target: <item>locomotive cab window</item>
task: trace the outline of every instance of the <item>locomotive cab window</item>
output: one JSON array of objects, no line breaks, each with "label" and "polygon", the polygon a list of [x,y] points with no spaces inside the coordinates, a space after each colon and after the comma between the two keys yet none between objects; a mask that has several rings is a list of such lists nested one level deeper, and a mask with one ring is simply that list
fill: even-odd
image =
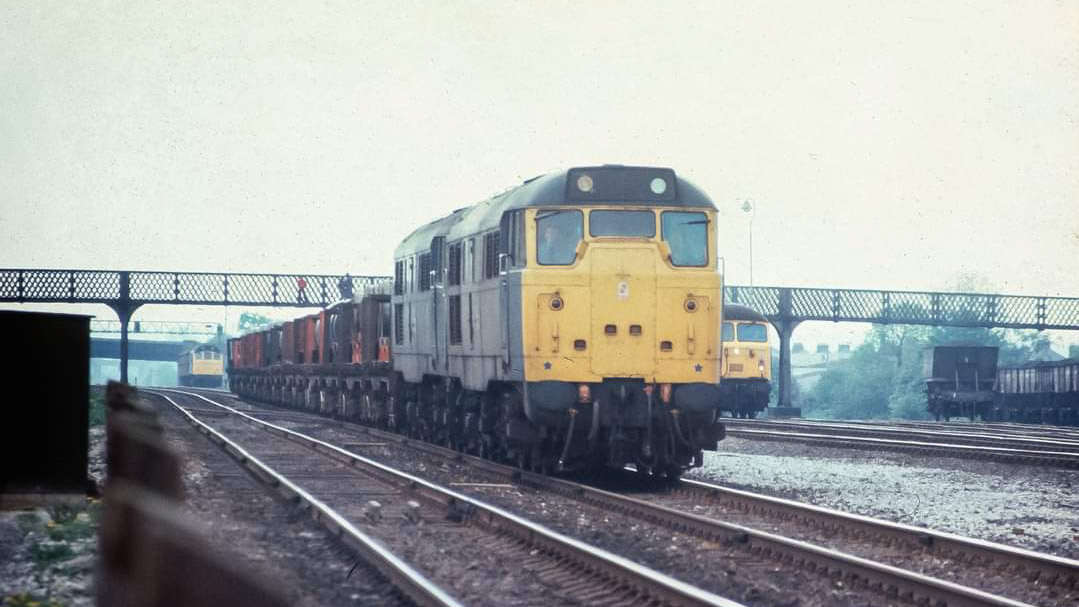
[{"label": "locomotive cab window", "polygon": [[738,340],[742,342],[767,342],[767,330],[765,326],[761,324],[755,324],[743,323],[738,325]]},{"label": "locomotive cab window", "polygon": [[594,237],[638,237],[651,238],[655,236],[656,225],[654,212],[648,211],[598,210],[593,210],[589,216],[589,234]]},{"label": "locomotive cab window", "polygon": [[661,214],[662,232],[662,237],[671,250],[670,261],[672,265],[682,267],[704,267],[708,265],[708,241],[709,221],[706,215],[700,212],[666,211]]},{"label": "locomotive cab window", "polygon": [[734,341],[734,331],[733,324],[729,322],[724,322],[722,325],[722,329],[721,340],[724,342],[730,342]]},{"label": "locomotive cab window", "polygon": [[541,265],[572,265],[576,260],[576,252],[578,245],[581,241],[583,232],[583,215],[582,211],[541,211],[536,217],[536,239],[537,262]]}]

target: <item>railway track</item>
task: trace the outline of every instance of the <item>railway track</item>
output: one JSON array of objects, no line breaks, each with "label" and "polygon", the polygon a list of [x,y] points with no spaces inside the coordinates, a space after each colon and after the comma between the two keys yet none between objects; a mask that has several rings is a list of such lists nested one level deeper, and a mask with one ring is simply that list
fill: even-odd
[{"label": "railway track", "polygon": [[[725,420],[728,436],[754,440],[794,442],[830,447],[879,451],[887,451],[944,457],[953,457],[1040,466],[1049,466],[1070,469],[1079,469],[1079,451],[995,446],[926,440],[888,438],[872,432],[799,426],[782,422],[747,422],[743,420]],[[867,433],[873,436],[862,436]]]},{"label": "railway track", "polygon": [[[445,588],[461,589],[460,568],[446,565],[471,565],[478,551],[493,563],[516,571],[518,585],[532,592],[523,603],[504,593],[472,590],[474,604],[533,604],[568,605],[616,603],[620,605],[679,605],[737,607],[741,605],[568,537],[563,536],[505,511],[317,439],[256,418],[192,392],[150,391],[180,411],[191,423],[262,480],[297,505],[302,504],[316,520],[355,549],[365,561],[392,581],[418,605],[460,605]],[[416,553],[416,525],[423,525],[425,537],[440,549],[430,550],[422,568],[408,564],[390,550]],[[178,404],[172,395],[201,400],[194,406]],[[399,521],[414,525],[402,534]],[[385,518],[398,521],[397,525],[380,524]],[[371,528],[382,531],[377,538],[369,533]],[[267,435],[280,439],[267,442]]]},{"label": "railway track", "polygon": [[1079,453],[1079,438],[1030,435],[999,431],[989,432],[972,429],[911,427],[863,422],[855,423],[844,421],[826,422],[781,420],[724,420],[730,428],[774,428],[794,431],[874,438],[887,438],[925,442],[939,442],[948,444],[969,445],[1056,452]]},{"label": "railway track", "polygon": [[[902,427],[922,430],[937,431],[948,431],[971,432],[994,435],[1000,434],[1027,437],[1057,438],[1079,440],[1079,428],[1066,426],[1059,426],[1040,424],[1031,424],[1012,422],[973,422],[961,421],[939,422],[908,420],[871,421],[867,420],[844,420],[840,423],[873,426]],[[837,423],[832,420],[801,419],[802,423],[828,424]]]},{"label": "railway track", "polygon": [[[482,470],[490,480],[563,496],[611,512],[617,512],[706,541],[741,544],[745,550],[812,571],[821,571],[882,589],[883,594],[943,605],[1017,605],[1023,603],[939,579],[945,576],[983,586],[1042,605],[1069,604],[1075,599],[1079,565],[1075,561],[996,544],[855,515],[693,481],[684,481],[668,493],[656,493],[640,499],[554,478],[524,472],[425,443],[419,443],[391,433],[355,426],[353,431],[368,438],[366,445],[395,444],[427,453],[453,465],[466,465]],[[309,414],[271,410],[259,414],[281,419],[310,420]],[[883,553],[891,563],[932,570],[938,577],[865,558]],[[861,557],[839,551],[836,547],[863,553]],[[721,523],[720,518],[739,520],[740,524]]]}]

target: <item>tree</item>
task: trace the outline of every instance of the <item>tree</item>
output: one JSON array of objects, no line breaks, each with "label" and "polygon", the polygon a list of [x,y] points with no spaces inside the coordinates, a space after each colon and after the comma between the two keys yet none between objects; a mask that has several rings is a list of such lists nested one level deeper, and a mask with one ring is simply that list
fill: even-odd
[{"label": "tree", "polygon": [[888,395],[897,370],[892,358],[887,355],[882,356],[873,342],[868,341],[857,348],[850,358],[833,365],[824,372],[806,397],[804,409],[815,415],[831,418],[879,418],[888,416]]},{"label": "tree", "polygon": [[275,323],[271,318],[260,314],[249,312],[243,312],[239,318],[238,325],[238,330],[240,334],[246,334],[267,329]]},{"label": "tree", "polygon": [[[961,342],[998,347],[1000,364],[1031,360],[1036,353],[1048,346],[1048,338],[1044,333],[1033,331],[1008,331],[983,327],[933,327],[896,324],[875,324],[868,333],[865,342],[857,348],[849,359],[830,366],[800,403],[804,411],[811,415],[835,418],[880,418],[927,419],[926,392],[923,367],[924,352],[927,347]],[[980,302],[971,299],[968,306],[946,310],[950,320],[976,324],[983,321]],[[985,280],[973,274],[963,274],[956,278],[952,289],[959,292],[994,292],[992,286]],[[902,303],[893,310],[893,318],[928,318],[926,309],[916,304]],[[1071,353],[1079,357],[1079,346]]]}]

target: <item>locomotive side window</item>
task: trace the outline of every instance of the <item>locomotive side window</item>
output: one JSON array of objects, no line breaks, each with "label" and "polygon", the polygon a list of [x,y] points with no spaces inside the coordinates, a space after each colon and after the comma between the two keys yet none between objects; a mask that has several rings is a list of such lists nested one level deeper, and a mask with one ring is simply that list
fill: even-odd
[{"label": "locomotive side window", "polygon": [[594,237],[642,237],[651,238],[655,236],[656,228],[654,212],[648,211],[595,210],[589,214],[589,234]]},{"label": "locomotive side window", "polygon": [[557,211],[541,212],[536,216],[537,250],[537,262],[542,265],[572,265],[576,259],[576,249],[582,238],[583,230],[583,212],[575,211]]},{"label": "locomotive side window", "polygon": [[743,323],[738,325],[738,340],[744,342],[767,342],[767,330],[764,325],[758,324]]},{"label": "locomotive side window", "polygon": [[709,222],[705,213],[697,212],[668,211],[661,213],[662,223],[662,237],[668,244],[671,251],[670,260],[672,265],[682,267],[703,267],[708,265],[708,226]]},{"label": "locomotive side window", "polygon": [[405,267],[404,269],[405,262],[402,260],[396,262],[395,266],[394,289],[394,295],[403,295],[405,287],[404,282]]}]

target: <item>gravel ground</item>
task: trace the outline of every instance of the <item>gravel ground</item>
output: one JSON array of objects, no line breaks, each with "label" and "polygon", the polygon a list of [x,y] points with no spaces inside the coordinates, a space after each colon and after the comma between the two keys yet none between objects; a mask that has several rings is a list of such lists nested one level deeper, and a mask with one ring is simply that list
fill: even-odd
[{"label": "gravel ground", "polygon": [[276,498],[170,407],[162,406],[159,399],[152,399],[161,414],[169,444],[180,452],[182,458],[186,505],[208,529],[207,535],[213,549],[286,588],[290,602],[299,607],[342,605],[401,605],[400,597],[387,591],[386,584],[362,564],[353,570],[356,561],[351,552],[304,514],[294,511],[282,500]]},{"label": "gravel ground", "polygon": [[795,499],[841,510],[960,534],[1073,558],[1079,558],[1079,471],[1041,468],[1030,466],[822,447],[778,442],[728,438],[720,443],[720,452],[706,454],[704,466],[687,476],[785,498]]},{"label": "gravel ground", "polygon": [[[270,435],[234,417],[208,420],[212,425],[256,457],[290,478],[403,559],[465,604],[526,606],[540,603],[552,607],[568,607],[581,604],[566,595],[558,585],[548,582],[538,570],[552,567],[551,560],[508,539],[471,525],[463,525],[451,520],[445,507],[424,504],[344,463],[323,456],[296,443]],[[248,496],[237,496],[234,481],[197,474],[207,482],[193,478],[190,485],[201,486],[214,495],[209,512],[216,514],[223,508],[246,509],[253,499]],[[332,560],[315,560],[312,564],[323,570],[320,578],[317,570],[303,580],[303,586],[338,584],[332,569],[348,562],[339,557]],[[269,529],[269,550],[290,552],[294,549],[279,521]],[[212,518],[207,522],[220,531],[217,535],[235,544],[234,535],[244,527],[233,524],[219,525]],[[192,467],[215,465],[214,453],[189,453],[188,461]],[[218,450],[217,460],[225,456]]]},{"label": "gravel ground", "polygon": [[[452,463],[393,444],[372,445],[368,436],[344,427],[327,428],[324,421],[309,423],[271,418],[272,422],[343,446],[355,452],[493,504],[564,534],[600,547],[699,587],[751,606],[818,607],[845,605],[869,605],[880,607],[898,603],[878,593],[780,564],[765,556],[751,554],[740,546],[702,541],[693,536],[676,532],[567,498],[519,487],[484,486],[492,479],[466,465]],[[791,593],[790,588],[798,588],[801,592]]]},{"label": "gravel ground", "polygon": [[[93,572],[97,556],[96,523],[99,505],[96,499],[87,499],[85,503],[69,506],[55,506],[20,512],[0,512],[0,602],[15,604],[37,602],[43,607],[62,605],[73,607],[93,606]],[[104,479],[104,427],[90,428],[89,474],[100,484]]]}]

